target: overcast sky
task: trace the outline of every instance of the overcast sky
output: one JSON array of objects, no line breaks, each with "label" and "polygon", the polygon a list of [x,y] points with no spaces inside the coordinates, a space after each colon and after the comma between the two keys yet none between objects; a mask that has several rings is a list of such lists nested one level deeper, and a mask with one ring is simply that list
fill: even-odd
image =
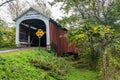
[{"label": "overcast sky", "polygon": [[[62,11],[59,10],[60,6],[59,3],[57,6],[55,5],[51,7],[48,3],[48,1],[51,2],[54,0],[45,0],[46,3],[48,8],[51,10],[52,14],[52,18],[56,20],[57,19],[61,19],[61,15],[62,17],[63,15]],[[6,8],[7,7],[3,6],[1,7],[0,8],[0,14],[3,19],[7,19],[7,22],[10,22],[10,19],[8,19],[9,16],[7,14]],[[0,1],[1,1],[2,0],[0,0]],[[21,0],[21,1],[22,1],[23,0]]]},{"label": "overcast sky", "polygon": [[59,9],[61,5],[59,3],[57,6],[55,5],[51,7],[47,2],[49,1],[50,2],[54,1],[52,0],[46,0],[47,5],[50,9],[52,12],[52,17],[53,15],[54,19],[58,19],[59,18],[60,19],[62,15],[63,17],[63,12],[59,10]]}]

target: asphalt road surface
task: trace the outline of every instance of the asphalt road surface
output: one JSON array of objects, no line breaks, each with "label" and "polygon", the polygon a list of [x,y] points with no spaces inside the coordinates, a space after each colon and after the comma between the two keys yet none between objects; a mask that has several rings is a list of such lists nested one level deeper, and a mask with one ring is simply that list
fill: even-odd
[{"label": "asphalt road surface", "polygon": [[0,53],[5,53],[18,51],[22,50],[31,49],[35,49],[37,47],[32,47],[28,48],[20,48],[14,49],[4,50],[0,50]]}]

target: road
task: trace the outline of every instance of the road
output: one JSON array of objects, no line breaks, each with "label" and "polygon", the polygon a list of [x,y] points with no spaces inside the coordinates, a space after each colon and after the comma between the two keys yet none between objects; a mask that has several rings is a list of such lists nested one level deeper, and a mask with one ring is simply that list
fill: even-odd
[{"label": "road", "polygon": [[1,50],[0,53],[5,53],[18,51],[22,50],[31,49],[35,49],[37,47],[32,47],[28,48],[21,48],[13,49],[5,50]]}]

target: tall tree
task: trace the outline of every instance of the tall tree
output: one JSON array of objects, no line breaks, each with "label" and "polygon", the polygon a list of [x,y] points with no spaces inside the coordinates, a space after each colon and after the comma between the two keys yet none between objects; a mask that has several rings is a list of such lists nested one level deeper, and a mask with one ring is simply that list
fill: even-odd
[{"label": "tall tree", "polygon": [[[114,23],[115,22],[120,19],[119,16],[120,12],[118,6],[120,5],[118,5],[120,2],[120,0],[54,0],[53,4],[54,3],[63,3],[63,6],[61,6],[61,10],[62,9],[66,12],[64,13],[68,13],[72,14],[69,18],[74,16],[76,19],[77,17],[76,22],[78,22],[78,18],[80,23],[81,20],[79,19],[83,19],[86,20],[86,19],[90,22],[95,23],[97,20],[97,23],[102,24],[106,26],[107,25],[113,25]],[[118,9],[115,9],[116,8]],[[119,11],[116,11],[117,10]]]},{"label": "tall tree", "polygon": [[[81,50],[80,54],[84,53],[82,54],[88,53],[89,56],[90,54],[91,67],[94,67],[94,70],[99,60],[101,64],[100,70],[101,69],[102,80],[118,80],[118,77],[119,73],[115,72],[119,70],[120,66],[119,67],[119,62],[114,59],[115,58],[114,55],[116,51],[118,56],[119,53],[120,53],[119,48],[118,46],[120,46],[119,41],[120,43],[120,36],[119,32],[117,33],[116,34],[116,30],[110,28],[115,28],[117,25],[119,30],[120,28],[119,29],[120,17],[120,9],[119,3],[120,5],[120,0],[54,0],[54,2],[50,4],[53,4],[62,3],[61,9],[65,11],[66,14],[71,14],[70,16],[66,16],[61,20],[58,21],[64,24],[63,25],[67,26],[66,25],[70,26],[70,30],[68,32],[67,36],[70,41],[76,44],[79,49]],[[108,26],[112,26],[113,27],[108,27]],[[119,52],[117,52],[118,50]],[[118,58],[120,57],[116,57]],[[82,52],[83,51],[85,52]]]},{"label": "tall tree", "polygon": [[51,12],[47,6],[46,5],[45,1],[43,0],[30,0],[32,1],[27,0],[27,2],[29,5],[30,6],[35,8],[41,12],[49,17],[51,16]]},{"label": "tall tree", "polygon": [[16,0],[14,1],[10,3],[9,2],[7,6],[8,16],[9,14],[11,18],[14,19],[17,17],[24,11],[28,8],[27,4],[23,1],[22,3],[20,0]]}]

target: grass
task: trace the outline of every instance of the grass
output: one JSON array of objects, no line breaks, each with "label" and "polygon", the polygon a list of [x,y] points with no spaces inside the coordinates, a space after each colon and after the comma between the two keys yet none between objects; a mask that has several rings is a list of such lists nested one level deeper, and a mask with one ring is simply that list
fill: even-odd
[{"label": "grass", "polygon": [[[68,78],[67,76],[68,80],[95,80],[98,75],[97,73],[89,70],[85,69],[80,70],[80,71],[76,69],[71,69],[69,73],[67,74]],[[71,75],[72,75],[72,76],[71,77]]]},{"label": "grass", "polygon": [[17,47],[12,47],[14,48],[0,48],[0,50],[6,50],[15,49]]},{"label": "grass", "polygon": [[0,54],[0,80],[93,80],[97,77],[97,73],[96,72],[85,69],[80,70],[76,69],[69,64],[65,59],[60,57],[56,57],[54,53],[52,52],[49,53],[49,52],[42,50],[38,51],[37,49],[33,50],[28,50],[13,52],[8,53],[4,54]]}]

